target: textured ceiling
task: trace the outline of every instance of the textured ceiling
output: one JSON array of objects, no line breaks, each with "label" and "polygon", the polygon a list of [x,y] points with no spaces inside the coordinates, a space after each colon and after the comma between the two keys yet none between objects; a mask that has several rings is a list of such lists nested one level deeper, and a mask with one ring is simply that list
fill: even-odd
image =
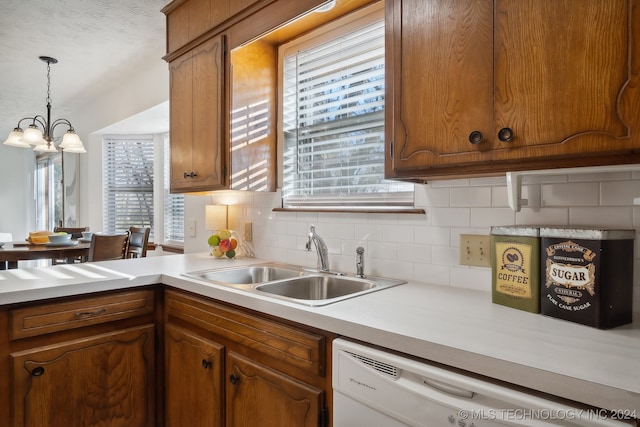
[{"label": "textured ceiling", "polygon": [[160,60],[165,52],[165,17],[160,11],[170,0],[0,0],[0,141],[4,140],[20,118],[37,114],[46,115],[46,63],[39,60],[38,56],[50,56],[59,60],[58,64],[51,64],[51,95],[53,110],[52,119],[64,117],[74,122],[68,115],[73,109],[68,106],[81,106],[116,81],[123,79],[145,61]]}]

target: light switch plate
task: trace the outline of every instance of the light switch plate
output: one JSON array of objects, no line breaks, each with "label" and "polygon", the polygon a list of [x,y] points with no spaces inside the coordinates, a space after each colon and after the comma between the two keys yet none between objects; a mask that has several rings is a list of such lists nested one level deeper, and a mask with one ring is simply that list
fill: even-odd
[{"label": "light switch plate", "polygon": [[246,222],[244,225],[244,240],[247,242],[251,242],[252,240],[252,223],[250,222]]},{"label": "light switch plate", "polygon": [[464,234],[460,234],[460,264],[463,265],[483,267],[490,267],[491,265],[490,236],[486,235]]}]

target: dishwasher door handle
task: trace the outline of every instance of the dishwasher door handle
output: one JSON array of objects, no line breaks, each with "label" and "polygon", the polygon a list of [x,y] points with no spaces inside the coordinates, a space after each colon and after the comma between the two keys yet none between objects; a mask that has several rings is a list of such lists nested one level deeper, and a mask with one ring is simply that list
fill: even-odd
[{"label": "dishwasher door handle", "polygon": [[474,395],[473,391],[457,387],[447,383],[433,379],[429,379],[423,378],[423,384],[442,392],[459,397],[470,399],[472,399]]}]

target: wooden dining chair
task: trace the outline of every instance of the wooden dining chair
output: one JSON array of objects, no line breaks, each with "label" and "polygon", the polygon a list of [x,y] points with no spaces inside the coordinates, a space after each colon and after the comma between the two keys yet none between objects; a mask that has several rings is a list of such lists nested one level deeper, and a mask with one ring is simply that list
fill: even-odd
[{"label": "wooden dining chair", "polygon": [[88,258],[88,262],[111,260],[124,259],[127,253],[127,249],[129,240],[129,231],[124,234],[105,235],[97,234],[92,235]]},{"label": "wooden dining chair", "polygon": [[82,237],[82,232],[89,231],[89,227],[54,227],[54,231],[55,233],[62,232],[66,232],[67,234],[71,234],[73,240],[74,239],[78,239]]},{"label": "wooden dining chair", "polygon": [[130,235],[128,248],[127,253],[127,258],[133,258],[146,257],[148,240],[149,240],[150,228],[146,227],[135,227],[131,226],[129,230]]}]

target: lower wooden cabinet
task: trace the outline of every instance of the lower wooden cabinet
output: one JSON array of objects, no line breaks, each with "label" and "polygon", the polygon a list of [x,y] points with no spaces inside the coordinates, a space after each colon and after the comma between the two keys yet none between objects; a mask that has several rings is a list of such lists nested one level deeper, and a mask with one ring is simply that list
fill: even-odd
[{"label": "lower wooden cabinet", "polygon": [[211,427],[223,425],[223,403],[224,347],[212,341],[194,334],[183,329],[172,326],[166,326],[165,333],[165,420],[167,426],[188,426]]},{"label": "lower wooden cabinet", "polygon": [[154,325],[144,325],[12,353],[12,402],[14,413],[13,426],[37,427],[62,426],[68,427],[101,426],[119,427],[154,426]]},{"label": "lower wooden cabinet", "polygon": [[321,331],[310,330],[251,313],[244,310],[181,292],[167,291],[165,295],[165,418],[167,427],[179,427],[191,425],[241,427],[251,426],[272,427],[313,427],[330,425],[331,387],[328,365],[332,336]]},{"label": "lower wooden cabinet", "polygon": [[77,427],[94,426],[117,427],[213,427],[229,426],[294,427],[329,426],[332,405],[330,357],[333,334],[182,291],[159,287],[118,292],[109,292],[0,307],[0,427]]},{"label": "lower wooden cabinet", "polygon": [[257,426],[266,427],[316,427],[323,424],[322,419],[324,408],[324,391],[304,383],[273,369],[230,351],[228,356],[226,406],[227,419],[226,426],[231,427]]}]

